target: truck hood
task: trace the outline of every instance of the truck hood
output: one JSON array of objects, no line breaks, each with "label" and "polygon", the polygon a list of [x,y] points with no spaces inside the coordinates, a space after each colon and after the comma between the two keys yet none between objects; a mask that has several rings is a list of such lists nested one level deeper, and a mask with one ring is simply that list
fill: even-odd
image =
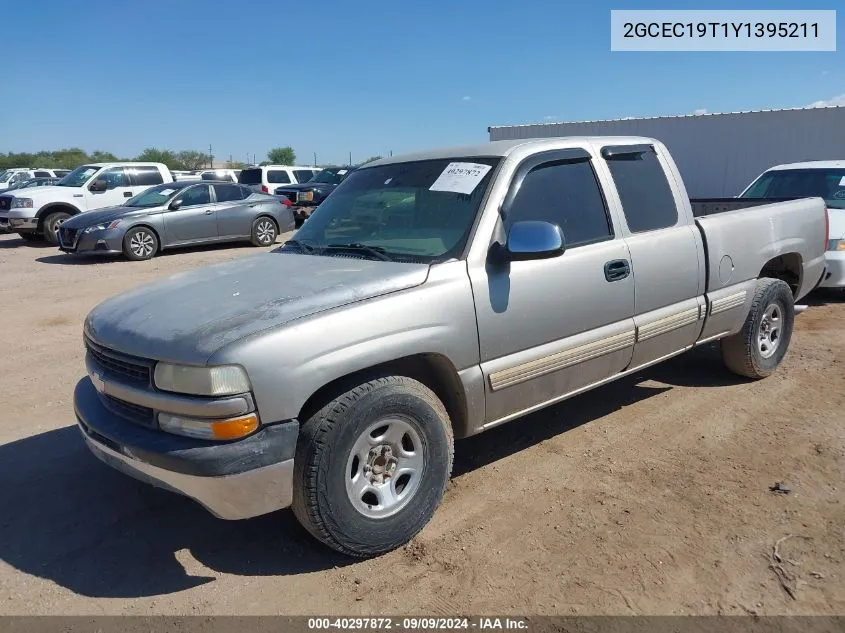
[{"label": "truck hood", "polygon": [[15,189],[8,192],[8,195],[13,195],[17,197],[33,198],[34,204],[39,205],[57,199],[65,199],[72,200],[74,193],[82,193],[83,187],[66,187],[53,185],[53,186],[36,187],[25,189]]},{"label": "truck hood", "polygon": [[108,299],[93,309],[86,319],[85,332],[94,342],[130,355],[186,364],[204,364],[213,353],[228,344],[266,329],[278,327],[297,319],[330,309],[420,285],[426,280],[429,268],[427,264],[411,264],[276,252],[271,252],[226,263],[185,272]]},{"label": "truck hood", "polygon": [[120,207],[111,207],[78,214],[65,222],[63,226],[70,228],[78,229],[122,218],[158,213],[165,208],[164,206],[150,207],[146,208],[118,206]]}]

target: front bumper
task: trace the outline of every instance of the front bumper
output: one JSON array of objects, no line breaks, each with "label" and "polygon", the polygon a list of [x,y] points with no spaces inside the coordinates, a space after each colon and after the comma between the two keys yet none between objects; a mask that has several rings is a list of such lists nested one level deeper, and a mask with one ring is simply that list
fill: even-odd
[{"label": "front bumper", "polygon": [[88,447],[95,456],[108,465],[134,478],[194,499],[219,518],[232,520],[249,518],[287,507],[292,503],[293,462],[299,425],[295,420],[268,426],[245,439],[231,442],[213,442],[173,435],[138,425],[115,414],[106,407],[89,377],[78,382],[74,395],[74,406],[79,428]]},{"label": "front bumper", "polygon": [[35,232],[38,228],[38,219],[33,217],[20,217],[13,211],[0,212],[0,232]]},{"label": "front bumper", "polygon": [[826,251],[825,255],[826,271],[819,286],[823,288],[840,288],[845,287],[845,251]]},{"label": "front bumper", "polygon": [[119,230],[99,230],[87,233],[83,233],[81,229],[75,230],[69,238],[67,232],[59,229],[59,250],[68,253],[93,253],[111,255],[121,255],[124,232]]}]

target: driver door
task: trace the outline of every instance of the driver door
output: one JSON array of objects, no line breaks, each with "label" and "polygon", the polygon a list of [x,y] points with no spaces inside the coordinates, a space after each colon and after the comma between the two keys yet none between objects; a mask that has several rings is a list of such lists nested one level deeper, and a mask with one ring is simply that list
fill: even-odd
[{"label": "driver door", "polygon": [[579,148],[536,154],[519,166],[502,208],[504,234],[517,221],[545,221],[558,225],[564,234],[565,251],[557,257],[472,267],[470,272],[477,313],[482,368],[486,392],[486,425],[493,425],[552,402],[624,370],[631,361],[635,339],[634,314],[634,283],[628,248],[607,207],[589,153]]},{"label": "driver door", "polygon": [[175,245],[216,239],[218,235],[216,212],[213,205],[209,185],[202,184],[185,188],[181,194],[175,198],[174,202],[181,202],[181,206],[177,209],[170,209],[164,212],[163,218],[168,245]]},{"label": "driver door", "polygon": [[103,170],[91,181],[104,180],[107,187],[105,191],[94,191],[88,190],[86,198],[87,209],[91,210],[122,205],[137,192],[141,192],[142,188],[132,187],[129,175],[123,167],[114,167]]}]

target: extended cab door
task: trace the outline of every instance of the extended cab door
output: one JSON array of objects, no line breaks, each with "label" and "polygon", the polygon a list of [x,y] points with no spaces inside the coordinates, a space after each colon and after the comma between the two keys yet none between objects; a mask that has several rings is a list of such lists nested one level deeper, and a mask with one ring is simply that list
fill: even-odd
[{"label": "extended cab door", "polygon": [[621,208],[622,231],[629,249],[635,285],[635,321],[638,336],[630,369],[647,364],[692,346],[699,337],[706,314],[704,296],[704,255],[702,238],[693,223],[685,191],[671,159],[661,146],[647,145],[602,146],[601,153],[612,178],[615,190],[612,197]]},{"label": "extended cab door", "polygon": [[541,220],[559,224],[565,237],[566,249],[562,255],[546,259],[498,264],[491,258],[486,267],[469,267],[478,319],[481,365],[486,387],[486,426],[499,423],[622,371],[631,361],[634,339],[634,281],[631,275],[627,245],[612,220],[595,173],[591,154],[583,149],[563,149],[532,155],[518,166],[502,207],[501,236],[505,235],[515,221]]}]

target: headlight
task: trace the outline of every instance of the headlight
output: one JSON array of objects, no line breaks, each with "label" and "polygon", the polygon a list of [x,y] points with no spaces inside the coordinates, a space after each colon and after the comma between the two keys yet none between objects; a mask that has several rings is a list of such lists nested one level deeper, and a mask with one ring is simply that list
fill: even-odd
[{"label": "headlight", "polygon": [[33,208],[33,200],[28,198],[19,198],[15,197],[12,201],[11,208]]},{"label": "headlight", "polygon": [[190,418],[162,413],[158,413],[158,419],[159,425],[162,430],[172,433],[195,438],[215,440],[224,440],[237,439],[250,434],[258,428],[258,419],[255,413],[240,417],[222,420],[217,420]]},{"label": "headlight", "polygon": [[109,223],[102,223],[95,225],[87,227],[83,230],[83,233],[89,233],[94,231],[103,230],[108,230],[116,228],[120,224],[121,220],[115,220]]},{"label": "headlight", "polygon": [[845,251],[845,239],[841,239],[837,240],[829,240],[828,251]]},{"label": "headlight", "polygon": [[235,365],[206,367],[174,365],[166,363],[157,363],[154,372],[154,381],[157,388],[165,391],[204,396],[216,396],[240,394],[250,391],[251,387],[245,369]]},{"label": "headlight", "polygon": [[297,201],[312,201],[314,196],[314,191],[305,191],[297,193]]}]

